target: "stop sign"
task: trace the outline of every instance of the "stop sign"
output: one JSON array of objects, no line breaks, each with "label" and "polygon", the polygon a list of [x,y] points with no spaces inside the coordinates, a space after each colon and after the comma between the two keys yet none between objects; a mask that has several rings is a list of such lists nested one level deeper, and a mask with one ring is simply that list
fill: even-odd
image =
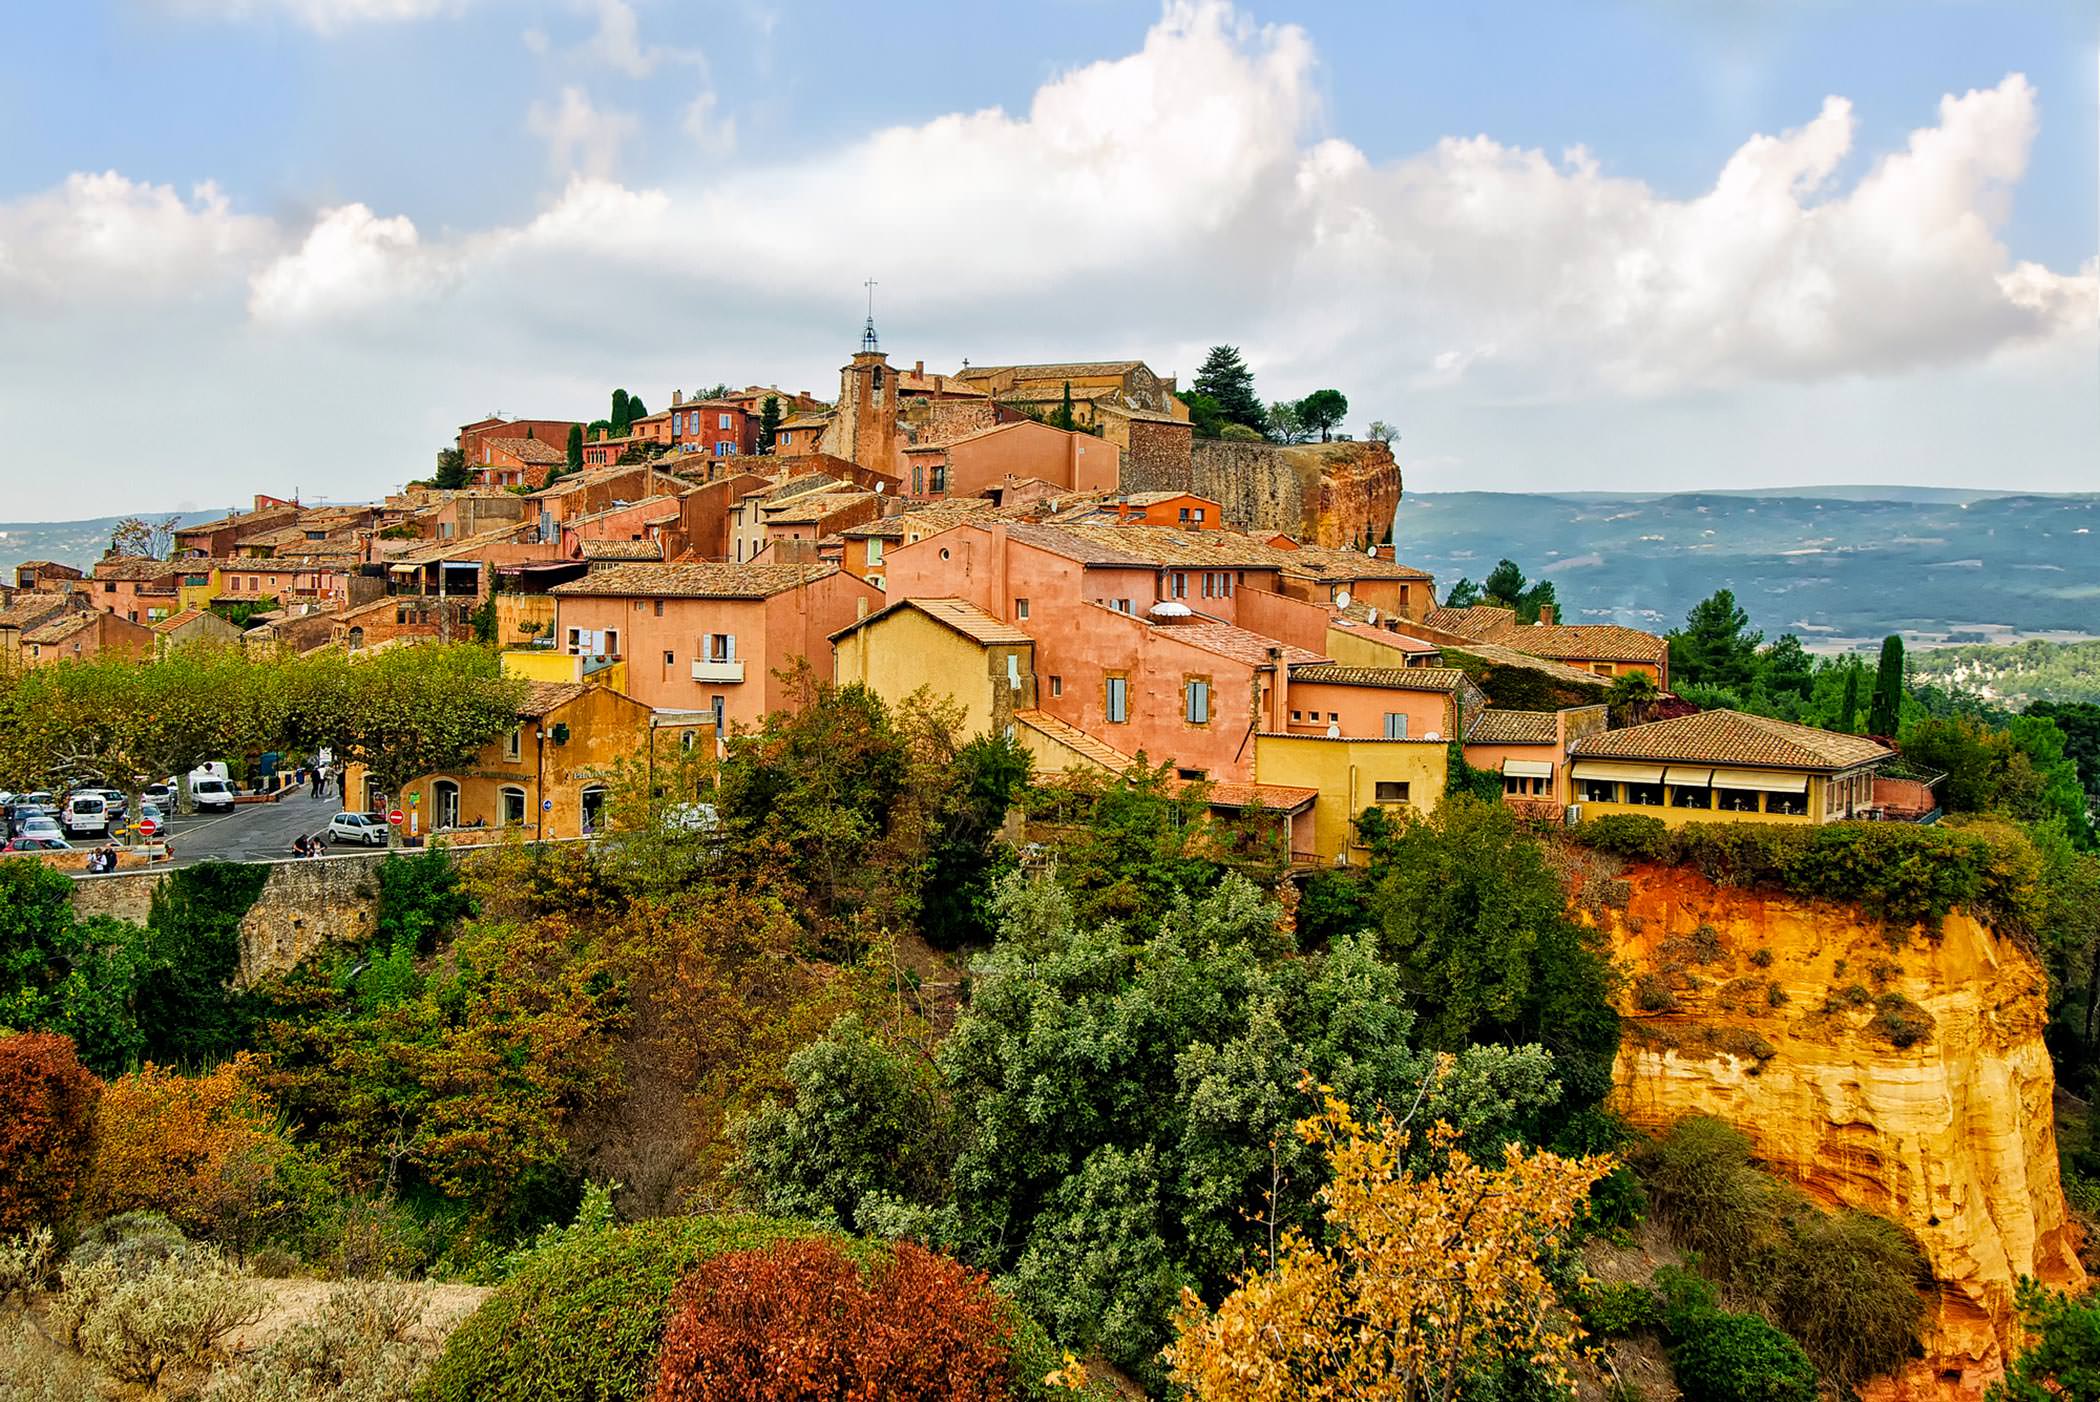
[{"label": "stop sign", "polygon": [[404,821],[404,815],[402,811],[398,809],[393,809],[387,816],[387,820],[391,825],[400,826]]},{"label": "stop sign", "polygon": [[159,828],[158,822],[149,816],[141,819],[138,825],[138,829],[142,836],[150,838],[156,834]]}]

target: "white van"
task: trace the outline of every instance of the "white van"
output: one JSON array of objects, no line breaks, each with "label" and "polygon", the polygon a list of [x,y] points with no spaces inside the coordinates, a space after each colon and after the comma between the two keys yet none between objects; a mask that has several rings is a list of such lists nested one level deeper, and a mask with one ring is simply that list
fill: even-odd
[{"label": "white van", "polygon": [[188,782],[188,795],[192,808],[198,812],[213,811],[230,812],[234,806],[234,790],[225,778],[206,776],[193,773]]},{"label": "white van", "polygon": [[62,810],[61,823],[70,836],[102,836],[107,834],[110,818],[107,801],[100,792],[84,791],[69,797]]}]

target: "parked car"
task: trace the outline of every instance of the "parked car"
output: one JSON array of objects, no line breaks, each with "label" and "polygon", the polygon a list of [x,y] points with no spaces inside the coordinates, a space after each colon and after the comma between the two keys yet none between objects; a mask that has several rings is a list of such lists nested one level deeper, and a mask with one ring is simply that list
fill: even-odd
[{"label": "parked car", "polygon": [[64,835],[56,820],[47,815],[38,814],[23,821],[19,826],[17,839],[34,839],[64,841]]},{"label": "parked car", "polygon": [[211,811],[230,812],[234,806],[235,793],[228,781],[223,778],[192,774],[189,783],[189,796],[192,808],[199,812]]},{"label": "parked car", "polygon": [[156,837],[165,838],[171,829],[171,824],[165,811],[160,805],[150,802],[142,802],[139,822],[150,820],[156,824]]},{"label": "parked car", "polygon": [[369,814],[344,811],[336,814],[330,821],[325,831],[330,844],[355,843],[371,846],[385,846],[388,841],[388,825],[383,818]]},{"label": "parked car", "polygon": [[68,834],[75,836],[104,836],[109,830],[112,816],[106,800],[99,791],[81,791],[71,796],[63,808],[60,821]]},{"label": "parked car", "polygon": [[30,853],[44,851],[73,851],[72,844],[61,837],[41,837],[19,836],[0,846],[0,853]]},{"label": "parked car", "polygon": [[177,794],[176,785],[171,780],[145,786],[141,793],[142,802],[152,804],[162,809],[163,813],[173,813]]}]

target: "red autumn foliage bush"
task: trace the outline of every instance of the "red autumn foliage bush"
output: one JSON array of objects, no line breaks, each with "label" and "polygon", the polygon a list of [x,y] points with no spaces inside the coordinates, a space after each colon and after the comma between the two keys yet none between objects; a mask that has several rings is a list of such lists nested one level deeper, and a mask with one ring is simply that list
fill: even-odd
[{"label": "red autumn foliage bush", "polygon": [[702,1265],[681,1286],[660,1351],[654,1402],[999,1402],[1010,1394],[1012,1327],[984,1275],[907,1242],[865,1275],[831,1242],[806,1240],[720,1256]]},{"label": "red autumn foliage bush", "polygon": [[0,1236],[11,1235],[39,1222],[53,1222],[65,1216],[89,1157],[94,1108],[102,1083],[79,1063],[71,1038],[47,1033],[0,1035]]}]

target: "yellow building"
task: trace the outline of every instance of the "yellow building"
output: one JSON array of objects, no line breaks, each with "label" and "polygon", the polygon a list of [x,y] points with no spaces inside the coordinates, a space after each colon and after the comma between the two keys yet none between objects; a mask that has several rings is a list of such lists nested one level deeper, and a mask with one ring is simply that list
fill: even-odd
[{"label": "yellow building", "polygon": [[860,683],[894,706],[922,686],[961,705],[965,718],[958,739],[1002,731],[1012,724],[1014,713],[1035,708],[1034,640],[1023,630],[1003,622],[968,601],[955,598],[913,598],[899,601],[865,616],[832,635],[835,681],[840,685]]},{"label": "yellow building", "polygon": [[1654,817],[1674,826],[1697,821],[1741,821],[1814,824],[1850,819],[1873,804],[1873,772],[1894,754],[1874,740],[1727,710],[1715,710],[1584,737],[1571,744],[1565,800],[1587,819],[1623,812]]},{"label": "yellow building", "polygon": [[624,693],[626,689],[626,661],[622,658],[605,663],[587,655],[575,655],[551,649],[506,649],[499,654],[500,667],[504,675],[535,682],[563,683],[588,681]]},{"label": "yellow building", "polygon": [[222,593],[221,570],[215,560],[197,560],[192,562],[186,562],[187,568],[175,577],[177,596],[176,612],[205,609]]},{"label": "yellow building", "polygon": [[1364,809],[1375,807],[1395,815],[1433,812],[1443,799],[1448,769],[1448,745],[1441,740],[1357,738],[1263,732],[1255,736],[1255,772],[1258,783],[1318,790],[1312,809],[1311,849],[1301,848],[1294,833],[1294,858],[1334,864],[1344,861],[1360,864],[1368,860],[1368,850],[1358,839],[1355,822]]},{"label": "yellow building", "polygon": [[534,681],[519,707],[517,727],[487,744],[468,765],[411,780],[400,794],[382,794],[360,764],[347,766],[343,789],[347,800],[361,801],[367,812],[395,806],[413,818],[402,830],[417,836],[516,827],[528,838],[574,838],[601,830],[613,774],[621,761],[647,755],[656,736],[649,707],[608,687],[592,683]]}]

